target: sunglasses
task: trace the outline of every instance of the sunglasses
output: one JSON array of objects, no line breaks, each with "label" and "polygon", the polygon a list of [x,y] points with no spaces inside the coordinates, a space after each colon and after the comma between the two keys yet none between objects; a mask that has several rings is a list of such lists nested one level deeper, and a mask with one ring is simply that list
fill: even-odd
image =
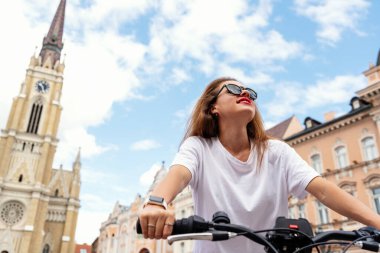
[{"label": "sunglasses", "polygon": [[213,100],[214,101],[216,101],[217,98],[224,88],[226,88],[229,93],[235,95],[241,95],[244,90],[245,90],[248,92],[250,100],[255,101],[257,98],[257,94],[253,89],[249,88],[242,87],[235,84],[226,84],[222,86],[222,87],[215,96]]}]

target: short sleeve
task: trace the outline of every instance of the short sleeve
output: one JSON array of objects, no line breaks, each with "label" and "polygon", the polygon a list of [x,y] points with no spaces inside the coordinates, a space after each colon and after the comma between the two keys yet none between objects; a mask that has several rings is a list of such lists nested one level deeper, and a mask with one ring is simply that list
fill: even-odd
[{"label": "short sleeve", "polygon": [[289,193],[299,198],[304,198],[307,194],[306,190],[305,190],[307,186],[315,177],[320,176],[312,167],[307,164],[305,160],[302,159],[294,149],[287,144],[284,143],[284,146],[282,154],[281,160],[286,170],[286,177],[288,188]]},{"label": "short sleeve", "polygon": [[201,156],[201,152],[200,152],[202,147],[201,143],[198,137],[189,137],[181,145],[179,150],[175,156],[171,166],[176,165],[181,165],[187,168],[190,172],[192,176],[192,177],[189,183],[192,188],[195,189],[198,181],[197,177],[198,175],[197,171],[198,172]]}]

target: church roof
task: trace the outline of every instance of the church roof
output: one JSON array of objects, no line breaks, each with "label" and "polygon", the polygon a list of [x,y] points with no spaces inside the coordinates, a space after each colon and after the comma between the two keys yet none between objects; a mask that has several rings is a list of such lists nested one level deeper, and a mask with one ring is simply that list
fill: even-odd
[{"label": "church roof", "polygon": [[48,34],[44,37],[43,41],[43,45],[40,54],[42,61],[43,63],[49,55],[53,55],[53,64],[60,59],[60,54],[63,47],[63,39],[62,41],[64,26],[66,0],[61,0],[54,17],[49,29]]}]

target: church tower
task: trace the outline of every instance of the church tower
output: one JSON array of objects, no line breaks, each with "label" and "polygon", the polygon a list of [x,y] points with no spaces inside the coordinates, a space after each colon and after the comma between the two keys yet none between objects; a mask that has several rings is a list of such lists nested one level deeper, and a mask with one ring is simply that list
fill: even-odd
[{"label": "church tower", "polygon": [[61,59],[61,53],[63,46],[63,36],[66,1],[61,0],[47,34],[43,39],[42,47],[38,56],[33,55],[26,71],[26,75],[18,94],[14,99],[5,129],[1,131],[0,140],[0,252],[15,253],[40,252],[69,253],[74,252],[75,243],[74,239],[79,206],[80,176],[80,150],[76,158],[71,171],[51,168],[58,143],[57,134],[62,110],[61,101],[61,96],[63,84],[63,74],[65,66]]}]

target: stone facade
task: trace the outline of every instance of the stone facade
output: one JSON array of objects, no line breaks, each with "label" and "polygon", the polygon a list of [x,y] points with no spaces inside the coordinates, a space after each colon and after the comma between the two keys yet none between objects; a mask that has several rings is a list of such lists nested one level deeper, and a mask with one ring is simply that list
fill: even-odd
[{"label": "stone facade", "polygon": [[42,48],[39,56],[32,56],[18,95],[14,98],[6,126],[0,136],[0,252],[15,253],[41,252],[66,253],[74,252],[75,243],[74,239],[79,206],[80,178],[81,165],[79,152],[70,171],[52,168],[54,157],[58,143],[57,134],[62,108],[60,101],[63,83],[64,64],[60,62],[60,53],[63,46],[62,37],[66,1],[61,0],[48,34],[44,38]]},{"label": "stone facade", "polygon": [[[145,199],[149,194],[157,183],[166,175],[166,170],[163,164],[160,170],[156,174],[155,178],[145,197],[137,195],[134,201],[128,206],[119,205],[118,201],[115,205],[113,210],[106,221],[101,224],[100,234],[97,240],[97,253],[153,253],[172,253],[172,247],[164,240],[146,240],[140,235],[136,233],[136,223],[138,218],[138,214],[142,207]],[[171,204],[168,208],[174,208]]]},{"label": "stone facade", "polygon": [[[359,199],[376,212],[380,214],[380,159],[379,154],[380,136],[380,67],[378,58],[378,65],[371,64],[369,69],[363,73],[368,79],[368,86],[356,92],[356,96],[347,101],[350,105],[349,112],[336,118],[330,111],[325,117],[325,121],[322,123],[310,117],[306,118],[304,122],[304,130],[286,138],[285,141],[293,147],[301,157],[319,172],[327,180],[332,182]],[[312,195],[303,200],[291,199],[289,205],[289,213],[291,217],[306,217],[313,225],[316,230],[337,229],[355,229],[363,225],[338,214],[328,209],[317,201]]]}]

